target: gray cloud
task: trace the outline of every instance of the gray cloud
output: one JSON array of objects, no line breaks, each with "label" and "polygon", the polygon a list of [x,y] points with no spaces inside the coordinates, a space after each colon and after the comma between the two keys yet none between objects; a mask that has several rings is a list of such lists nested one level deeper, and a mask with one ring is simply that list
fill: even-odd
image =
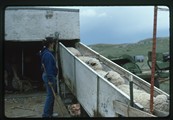
[{"label": "gray cloud", "polygon": [[[153,24],[154,6],[123,6],[98,7],[94,6],[96,7],[70,7],[80,9],[80,34],[81,42],[85,43],[86,44],[109,43],[127,43],[136,42],[140,40],[148,38],[152,38],[153,30]],[[157,31],[157,35],[158,37],[162,37],[169,36],[169,12],[162,11],[158,11]],[[168,7],[162,6],[158,6],[162,8],[166,8]]]},{"label": "gray cloud", "polygon": [[[98,7],[100,8],[95,7],[80,9],[81,13],[80,21],[81,29],[81,41],[85,42],[86,44],[103,43],[120,43],[135,42],[143,39],[152,37],[153,27],[153,10],[154,8],[155,7],[152,6],[148,7]],[[159,36],[169,36],[169,12],[166,13],[161,11],[158,11],[157,34]],[[99,15],[104,13],[104,16],[100,17],[98,17]]]}]

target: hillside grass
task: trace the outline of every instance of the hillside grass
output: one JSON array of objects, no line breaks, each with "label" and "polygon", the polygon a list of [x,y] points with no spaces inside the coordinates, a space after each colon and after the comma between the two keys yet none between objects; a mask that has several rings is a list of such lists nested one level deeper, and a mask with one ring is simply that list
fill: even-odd
[{"label": "hillside grass", "polygon": [[[131,56],[139,55],[143,55],[145,58],[143,63],[137,63],[140,67],[142,69],[149,69],[148,65],[147,64],[148,55],[148,51],[152,51],[152,39],[144,39],[146,40],[142,40],[136,43],[118,44],[101,44],[89,45],[89,47],[102,55],[108,58],[109,59],[115,58],[120,56],[124,54],[127,54]],[[168,37],[163,37],[161,38],[157,38],[156,47],[156,52],[162,53],[167,52],[169,52],[170,46],[169,44],[170,42]]]}]

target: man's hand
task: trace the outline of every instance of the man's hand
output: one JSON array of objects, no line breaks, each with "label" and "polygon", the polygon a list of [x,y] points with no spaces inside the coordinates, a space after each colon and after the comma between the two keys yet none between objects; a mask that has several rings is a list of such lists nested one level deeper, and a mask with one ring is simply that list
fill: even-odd
[{"label": "man's hand", "polygon": [[48,83],[51,87],[53,84],[52,82],[48,82]]}]

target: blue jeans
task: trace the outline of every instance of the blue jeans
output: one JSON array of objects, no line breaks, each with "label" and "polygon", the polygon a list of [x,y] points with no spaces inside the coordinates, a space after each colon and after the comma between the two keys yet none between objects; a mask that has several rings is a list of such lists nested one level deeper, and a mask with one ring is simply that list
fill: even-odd
[{"label": "blue jeans", "polygon": [[47,83],[50,81],[52,84],[54,91],[56,90],[56,77],[54,76],[49,76],[49,80],[48,78],[46,74],[44,72],[42,75],[43,82],[44,81],[47,93],[46,99],[43,112],[42,117],[51,117],[53,113],[54,101],[54,96],[51,88],[49,84]]}]

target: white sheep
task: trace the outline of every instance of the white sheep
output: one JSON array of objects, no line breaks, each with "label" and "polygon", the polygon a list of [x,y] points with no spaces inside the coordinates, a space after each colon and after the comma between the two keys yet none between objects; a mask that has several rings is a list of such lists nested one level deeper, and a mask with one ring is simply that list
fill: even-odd
[{"label": "white sheep", "polygon": [[[149,105],[150,99],[150,94],[149,94],[142,90],[140,90],[133,88],[133,97],[134,101],[142,105],[146,110],[147,111],[148,111],[150,106],[149,107],[150,103]],[[118,88],[128,95],[129,97],[130,95],[130,90],[129,85],[123,84],[121,85],[119,85]]]},{"label": "white sheep", "polygon": [[155,99],[155,105],[159,104],[163,102],[166,102],[167,100],[167,99],[166,95],[157,95]]},{"label": "white sheep", "polygon": [[141,104],[145,109],[147,111],[151,110],[150,109],[150,94],[147,93],[147,92],[140,90],[135,89],[133,90],[134,92],[134,100]]},{"label": "white sheep", "polygon": [[120,85],[125,83],[124,79],[122,78],[120,74],[114,71],[108,71],[106,75],[105,76],[106,80],[107,79],[116,86]]},{"label": "white sheep", "polygon": [[161,94],[163,95],[158,95],[155,97],[154,104],[154,108],[161,111],[169,112],[169,104],[168,104],[166,95]]},{"label": "white sheep", "polygon": [[[99,61],[95,58],[90,57],[86,56],[79,56],[79,58],[95,70],[100,75],[104,77],[116,86],[125,93],[130,96],[130,90],[129,85],[123,83],[125,83],[125,82],[123,78],[122,78],[120,74],[114,71],[109,71],[107,72],[102,70],[102,67]],[[150,94],[143,90],[138,90],[140,89],[133,88],[133,92],[134,102],[136,102],[140,104],[144,107],[145,111],[149,112],[150,106]],[[154,98],[154,108],[159,110],[162,111],[169,111],[169,107],[167,101],[166,103],[167,97],[163,95],[159,95],[155,97]]]},{"label": "white sheep", "polygon": [[97,73],[103,77],[106,77],[104,76],[108,73],[106,71],[100,70],[96,70]]},{"label": "white sheep", "polygon": [[[145,111],[149,112],[150,108],[150,94],[142,90],[140,90],[133,88],[133,93],[134,101],[140,104],[144,107]],[[154,108],[161,111],[165,111],[167,112],[169,111],[169,107],[167,101],[167,97],[164,95],[158,95],[155,97],[153,97],[154,101]],[[130,90],[129,85],[123,84],[121,85],[119,85],[118,88],[128,95],[129,97],[130,95]]]},{"label": "white sheep", "polygon": [[84,56],[78,56],[79,59],[86,63],[88,63],[88,62],[91,58],[92,57]]},{"label": "white sheep", "polygon": [[75,56],[81,56],[81,54],[76,48],[72,47],[67,47],[67,49],[71,51]]},{"label": "white sheep", "polygon": [[117,86],[119,89],[128,95],[130,95],[129,89],[129,85],[125,84],[124,84]]},{"label": "white sheep", "polygon": [[102,70],[103,68],[100,62],[98,62],[100,61],[95,58],[93,58],[88,61],[89,66],[93,68],[95,70]]},{"label": "white sheep", "polygon": [[78,58],[87,64],[92,68],[95,70],[102,70],[102,66],[100,62],[98,62],[100,61],[95,58],[86,56],[79,56]]}]

